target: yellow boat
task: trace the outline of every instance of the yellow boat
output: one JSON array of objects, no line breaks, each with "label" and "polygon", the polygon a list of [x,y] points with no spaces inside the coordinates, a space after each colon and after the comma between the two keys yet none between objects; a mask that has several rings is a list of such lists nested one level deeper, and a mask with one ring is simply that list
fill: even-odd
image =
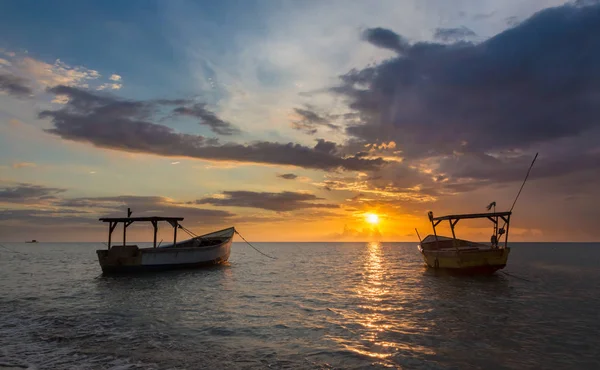
[{"label": "yellow boat", "polygon": [[[432,211],[428,212],[428,216],[433,228],[433,235],[428,235],[425,239],[421,240],[417,230],[420,241],[418,248],[423,257],[425,264],[429,267],[437,270],[442,269],[452,273],[483,274],[491,274],[506,266],[510,250],[508,246],[508,234],[511,214],[538,156],[537,152],[509,211],[505,212],[495,212],[496,202],[490,203],[487,207],[488,212],[493,208],[493,213],[462,214],[434,217]],[[455,238],[455,225],[462,219],[489,219],[493,224],[493,233],[489,244],[474,242]],[[436,228],[442,221],[448,221],[452,234],[452,238],[437,235]],[[503,226],[499,227],[501,221],[505,222]]]},{"label": "yellow boat", "polygon": [[[508,246],[508,234],[511,212],[499,212],[472,214],[463,214],[434,217],[431,210],[428,215],[433,227],[433,234],[420,241],[418,248],[423,257],[425,264],[429,267],[437,270],[441,269],[453,273],[480,274],[491,274],[506,266],[510,250]],[[474,242],[455,238],[455,227],[459,220],[466,219],[483,219],[488,219],[494,224],[494,231],[492,235],[490,244]],[[452,237],[441,236],[437,235],[436,228],[443,221],[449,221]],[[503,220],[504,226],[498,227]],[[504,235],[504,241],[500,240]]]}]

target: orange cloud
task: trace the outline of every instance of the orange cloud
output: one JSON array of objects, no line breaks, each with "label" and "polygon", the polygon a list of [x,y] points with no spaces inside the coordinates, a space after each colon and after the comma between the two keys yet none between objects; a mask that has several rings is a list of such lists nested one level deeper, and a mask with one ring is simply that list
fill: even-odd
[{"label": "orange cloud", "polygon": [[25,168],[33,168],[37,167],[37,164],[32,162],[20,162],[12,164],[14,165],[11,166],[16,169]]}]

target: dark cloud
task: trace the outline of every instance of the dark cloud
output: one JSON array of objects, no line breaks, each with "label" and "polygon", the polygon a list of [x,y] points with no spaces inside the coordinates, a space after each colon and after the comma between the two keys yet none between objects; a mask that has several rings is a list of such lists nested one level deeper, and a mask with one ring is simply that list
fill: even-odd
[{"label": "dark cloud", "polygon": [[369,28],[363,32],[363,38],[370,43],[378,47],[389,49],[397,52],[402,53],[409,49],[410,47],[409,43],[401,36],[394,32],[388,29],[377,27],[379,28]]},{"label": "dark cloud", "polygon": [[597,5],[599,2],[600,4],[600,0],[575,0],[574,3],[574,5],[579,6],[584,6]]},{"label": "dark cloud", "polygon": [[[7,209],[0,211],[0,234],[4,238],[18,240],[35,238],[37,239],[62,241],[66,240],[79,241],[83,238],[101,240],[106,237],[106,225],[97,220],[101,217],[125,217],[127,206],[135,205],[133,216],[170,216],[185,217],[183,224],[199,233],[198,228],[202,228],[208,232],[212,228],[219,228],[228,226],[236,220],[235,215],[227,211],[219,210],[204,209],[176,204],[161,203],[161,197],[137,197],[123,196],[121,197],[91,198],[80,198],[71,205],[79,204],[83,205],[84,209],[76,207],[71,208],[43,209]],[[143,223],[134,223],[128,234],[128,240],[148,240],[152,238],[151,225]],[[172,230],[170,226],[159,225],[159,238],[165,237],[169,241],[172,237]],[[125,201],[121,208],[110,208],[118,200]],[[117,238],[117,234],[113,234],[113,241]],[[91,206],[95,208],[86,208]]]},{"label": "dark cloud", "polygon": [[[212,228],[225,227],[237,220],[244,220],[225,210],[206,209],[191,205],[180,203],[165,197],[153,196],[131,196],[127,195],[107,197],[61,198],[52,196],[47,202],[39,201],[40,198],[48,197],[49,190],[43,191],[38,190],[34,192],[22,192],[19,198],[12,193],[8,196],[9,202],[26,206],[27,208],[0,209],[0,234],[4,238],[18,240],[34,238],[48,240],[68,240],[81,241],[81,237],[90,238],[106,237],[106,225],[97,220],[101,217],[125,217],[128,206],[132,208],[134,216],[142,217],[147,216],[170,216],[183,217],[185,226],[196,228],[205,227],[207,232]],[[137,223],[132,226],[133,233],[129,232],[130,238],[141,238],[147,240],[153,235],[148,230],[149,224]],[[161,226],[159,232],[164,231],[167,238],[172,238],[170,227]],[[20,186],[20,188],[36,189],[34,185]],[[16,199],[27,199],[17,203]]]},{"label": "dark cloud", "polygon": [[333,142],[327,141],[323,139],[318,139],[314,150],[324,153],[328,154],[332,154],[336,153],[336,151],[337,145]]},{"label": "dark cloud", "polygon": [[0,74],[0,91],[6,92],[8,94],[18,97],[25,97],[30,95],[34,92],[29,86],[27,80],[23,78],[13,75],[4,74]]},{"label": "dark cloud", "polygon": [[259,141],[245,145],[234,143],[220,144],[217,139],[196,135],[179,133],[169,127],[155,123],[151,121],[161,106],[180,104],[180,100],[127,101],[106,95],[98,95],[72,87],[59,86],[49,90],[54,94],[69,96],[69,102],[63,107],[57,110],[48,110],[40,112],[39,117],[52,119],[54,127],[45,131],[71,141],[87,142],[99,147],[132,152],[137,152],[169,156],[181,156],[212,160],[248,162],[283,165],[290,165],[308,168],[327,170],[343,169],[350,170],[365,170],[377,168],[386,162],[382,159],[367,159],[356,156],[341,156],[293,143],[287,144]]},{"label": "dark cloud", "polygon": [[32,228],[43,226],[60,225],[83,224],[92,224],[98,220],[88,213],[82,211],[68,210],[56,210],[34,209],[6,209],[0,212],[0,222],[20,223],[24,223]]},{"label": "dark cloud", "polygon": [[[405,47],[400,55],[374,66],[349,72],[341,78],[342,84],[332,90],[346,98],[351,109],[360,117],[360,121],[347,127],[346,132],[358,143],[367,144],[393,141],[407,163],[445,156],[454,164],[443,163],[439,174],[449,178],[448,183],[456,176],[463,178],[487,176],[491,179],[518,179],[523,170],[523,162],[529,162],[533,153],[539,149],[545,155],[540,160],[548,174],[596,168],[600,122],[600,5],[578,6],[566,5],[541,11],[522,23],[478,44],[460,42],[452,44],[416,43]],[[480,156],[496,157],[496,161],[487,160],[485,165],[456,166]],[[515,175],[509,175],[503,167],[514,168]],[[568,165],[560,158],[567,158],[573,165]]]},{"label": "dark cloud", "polygon": [[66,191],[66,189],[47,187],[38,185],[19,183],[19,184],[8,186],[0,186],[0,202],[5,203],[28,203],[44,201],[56,198],[57,195]]},{"label": "dark cloud", "polygon": [[116,196],[112,197],[87,197],[62,199],[55,204],[58,206],[65,207],[88,208],[94,208],[125,209],[129,207],[136,208],[142,207],[143,208],[153,208],[157,205],[169,202],[167,198],[156,196]]},{"label": "dark cloud", "polygon": [[295,174],[291,173],[288,173],[284,174],[278,174],[277,177],[282,178],[288,180],[293,180],[297,178],[298,176]]},{"label": "dark cloud", "polygon": [[3,210],[3,219],[7,220],[8,214],[22,218],[53,215],[66,216],[85,213],[94,216],[123,216],[128,208],[132,208],[136,216],[151,216],[155,215],[188,217],[197,220],[207,221],[211,218],[217,219],[229,218],[236,215],[227,211],[219,210],[203,209],[177,202],[169,198],[158,196],[135,196],[129,195],[98,197],[65,198],[58,196],[67,189],[47,187],[39,185],[21,183],[16,185],[0,187],[0,203],[21,204],[37,207],[41,209]]},{"label": "dark cloud", "polygon": [[[441,160],[439,164],[439,170],[451,174],[453,179],[470,179],[498,183],[518,181],[522,180],[533,158],[528,155],[520,155],[512,157],[497,157],[480,153],[470,153],[459,157],[448,157]],[[531,179],[539,179],[555,177],[590,170],[600,173],[600,151],[589,153],[575,153],[546,157],[543,152],[538,158],[535,164],[535,170],[531,175]]]},{"label": "dark cloud", "polygon": [[91,208],[95,209],[105,217],[117,217],[125,215],[127,208],[131,208],[135,217],[158,216],[184,217],[194,222],[217,223],[223,220],[234,216],[234,214],[227,211],[219,210],[203,209],[175,202],[166,197],[154,196],[141,196],[121,195],[123,196],[105,197],[89,197],[65,199],[56,203],[57,206],[79,208]]},{"label": "dark cloud", "polygon": [[209,204],[217,206],[246,207],[263,209],[281,212],[292,211],[307,208],[338,208],[338,205],[333,204],[315,203],[315,201],[324,200],[312,194],[306,193],[284,191],[279,193],[265,192],[241,191],[224,191],[221,197],[209,197],[200,199],[195,202],[198,204]]},{"label": "dark cloud", "polygon": [[200,119],[200,124],[209,126],[212,131],[220,135],[231,135],[240,133],[240,130],[228,122],[224,121],[216,116],[214,113],[206,109],[206,104],[199,103],[192,106],[180,107],[174,109],[173,112],[177,115],[181,115],[193,117]]},{"label": "dark cloud", "polygon": [[322,116],[307,107],[308,108],[295,108],[294,110],[300,118],[292,122],[292,127],[297,130],[305,132],[309,134],[313,134],[317,133],[319,127],[326,127],[333,130],[339,130],[339,126],[330,123],[332,117],[328,117]]},{"label": "dark cloud", "polygon": [[514,16],[510,16],[505,19],[507,25],[511,27],[517,26],[520,22],[520,20],[518,17]]},{"label": "dark cloud", "polygon": [[464,26],[456,28],[437,28],[434,33],[434,38],[441,41],[446,42],[454,42],[470,38],[476,36],[476,33],[470,29]]}]

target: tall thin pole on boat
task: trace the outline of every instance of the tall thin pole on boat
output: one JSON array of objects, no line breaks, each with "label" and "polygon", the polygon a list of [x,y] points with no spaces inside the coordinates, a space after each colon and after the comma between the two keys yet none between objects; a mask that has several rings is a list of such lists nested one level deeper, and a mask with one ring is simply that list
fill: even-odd
[{"label": "tall thin pole on boat", "polygon": [[539,153],[536,153],[536,154],[528,170],[524,180],[514,201],[510,209],[511,213],[518,199],[525,184],[527,180],[531,170],[536,160]]}]

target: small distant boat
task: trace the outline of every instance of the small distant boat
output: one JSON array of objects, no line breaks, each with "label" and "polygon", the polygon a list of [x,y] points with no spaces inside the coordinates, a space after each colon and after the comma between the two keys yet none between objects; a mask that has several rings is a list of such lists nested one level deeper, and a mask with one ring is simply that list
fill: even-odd
[{"label": "small distant boat", "polygon": [[[101,218],[100,221],[109,223],[108,249],[97,250],[98,261],[104,273],[134,272],[140,271],[194,268],[225,263],[230,255],[232,239],[236,229],[232,227],[182,241],[177,242],[177,229],[188,230],[178,223],[184,218],[174,217],[130,217],[132,211],[128,210],[128,218]],[[154,240],[153,247],[145,248],[140,248],[136,245],[126,245],[126,228],[134,222],[150,222],[154,228]],[[173,243],[162,246],[156,244],[158,225],[161,221],[167,222],[174,228],[174,238]],[[124,224],[123,235],[123,245],[111,246],[111,234],[119,223]]]},{"label": "small distant boat", "polygon": [[[418,248],[422,255],[425,263],[428,267],[438,270],[445,270],[451,273],[472,274],[491,274],[506,266],[510,250],[508,246],[508,234],[511,212],[498,212],[475,214],[463,214],[434,217],[431,210],[428,215],[433,227],[434,235],[429,235],[420,241]],[[461,219],[489,219],[494,225],[494,230],[490,244],[479,243],[455,238],[455,226]],[[440,236],[436,234],[436,226],[443,221],[448,221],[452,232],[452,237]],[[499,228],[498,223],[504,221],[504,226]],[[504,241],[500,243],[500,238],[504,235]]]},{"label": "small distant boat", "polygon": [[26,243],[38,243],[38,241],[34,239],[30,241],[26,241]]}]

